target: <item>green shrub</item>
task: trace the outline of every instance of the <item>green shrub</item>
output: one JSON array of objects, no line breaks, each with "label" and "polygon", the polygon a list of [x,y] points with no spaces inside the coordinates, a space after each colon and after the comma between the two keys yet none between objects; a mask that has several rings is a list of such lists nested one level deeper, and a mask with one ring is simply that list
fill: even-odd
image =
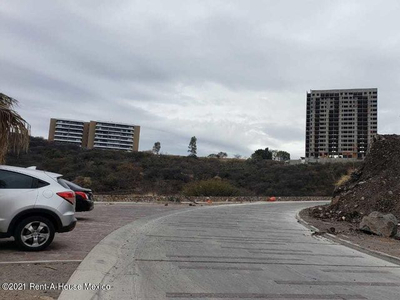
[{"label": "green shrub", "polygon": [[[312,164],[290,165],[268,159],[254,160],[196,158],[181,156],[165,155],[157,156],[151,153],[141,152],[131,152],[104,150],[88,150],[72,145],[53,143],[40,138],[31,137],[29,153],[9,153],[6,159],[8,164],[23,167],[36,166],[40,169],[62,174],[65,179],[77,182],[92,189],[96,193],[135,193],[143,195],[149,194],[173,196],[182,193],[184,188],[186,193],[193,194],[219,194],[222,189],[225,195],[240,193],[240,195],[279,196],[325,196],[332,195],[337,181],[346,174],[348,169],[360,167],[359,163]],[[199,182],[211,180],[218,176],[223,182],[214,184],[231,187],[225,191],[225,187],[211,188],[196,188]],[[193,186],[186,184],[193,181]]]},{"label": "green shrub", "polygon": [[239,189],[230,184],[229,182],[220,180],[212,179],[207,180],[203,180],[190,183],[184,186],[183,191],[184,196],[236,196],[240,193]]}]

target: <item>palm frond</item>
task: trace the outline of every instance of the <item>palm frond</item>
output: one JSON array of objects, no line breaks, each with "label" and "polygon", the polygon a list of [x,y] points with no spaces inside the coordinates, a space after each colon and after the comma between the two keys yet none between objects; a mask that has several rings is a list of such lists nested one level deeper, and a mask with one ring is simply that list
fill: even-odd
[{"label": "palm frond", "polygon": [[8,96],[4,94],[0,93],[0,164],[3,164],[7,153],[10,150],[18,153],[21,151],[27,151],[29,144],[29,124],[14,110],[14,106],[18,104],[17,100]]}]

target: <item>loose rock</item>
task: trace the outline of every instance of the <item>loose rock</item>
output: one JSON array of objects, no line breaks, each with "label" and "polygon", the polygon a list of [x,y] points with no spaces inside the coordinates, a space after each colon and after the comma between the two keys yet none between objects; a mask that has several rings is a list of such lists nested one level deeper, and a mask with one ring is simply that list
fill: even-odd
[{"label": "loose rock", "polygon": [[362,231],[375,234],[375,235],[387,237],[394,237],[397,233],[397,226],[398,222],[396,218],[393,214],[387,214],[385,215],[376,211],[367,216],[364,216],[361,222],[359,227]]}]

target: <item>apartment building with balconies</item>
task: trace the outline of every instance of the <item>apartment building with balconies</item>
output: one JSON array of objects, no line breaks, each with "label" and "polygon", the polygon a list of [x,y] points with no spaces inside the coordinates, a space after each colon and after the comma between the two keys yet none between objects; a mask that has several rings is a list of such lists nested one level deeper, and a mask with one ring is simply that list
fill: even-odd
[{"label": "apartment building with balconies", "polygon": [[94,121],[87,122],[61,119],[51,119],[50,122],[49,137],[49,141],[68,143],[76,144],[88,149],[104,149],[115,150],[138,151],[139,147],[140,126],[118,123]]},{"label": "apartment building with balconies", "polygon": [[89,135],[87,148],[110,149],[132,151],[138,151],[139,143],[140,130],[140,126],[119,123],[115,123],[95,121],[91,121],[89,125]]},{"label": "apartment building with balconies", "polygon": [[84,146],[85,141],[84,136],[87,136],[87,125],[84,121],[80,121],[63,119],[53,119],[53,117],[50,121],[49,137],[48,138],[49,141],[59,142],[70,143],[82,146]]},{"label": "apartment building with balconies", "polygon": [[377,133],[377,102],[378,92],[376,88],[368,89],[346,89],[324,90],[312,90],[307,93],[306,143],[306,159],[331,158],[341,158],[364,159],[374,137]]}]

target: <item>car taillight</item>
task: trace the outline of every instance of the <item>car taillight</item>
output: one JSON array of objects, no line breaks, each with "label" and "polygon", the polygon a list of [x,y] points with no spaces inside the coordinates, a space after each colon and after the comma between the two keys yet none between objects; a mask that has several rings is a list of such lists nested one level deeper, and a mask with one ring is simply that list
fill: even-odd
[{"label": "car taillight", "polygon": [[58,192],[57,195],[61,197],[67,201],[74,205],[75,203],[75,194],[74,192],[66,191],[64,192]]},{"label": "car taillight", "polygon": [[75,194],[81,196],[84,200],[88,200],[88,197],[86,193],[77,191],[76,193],[75,191]]}]

